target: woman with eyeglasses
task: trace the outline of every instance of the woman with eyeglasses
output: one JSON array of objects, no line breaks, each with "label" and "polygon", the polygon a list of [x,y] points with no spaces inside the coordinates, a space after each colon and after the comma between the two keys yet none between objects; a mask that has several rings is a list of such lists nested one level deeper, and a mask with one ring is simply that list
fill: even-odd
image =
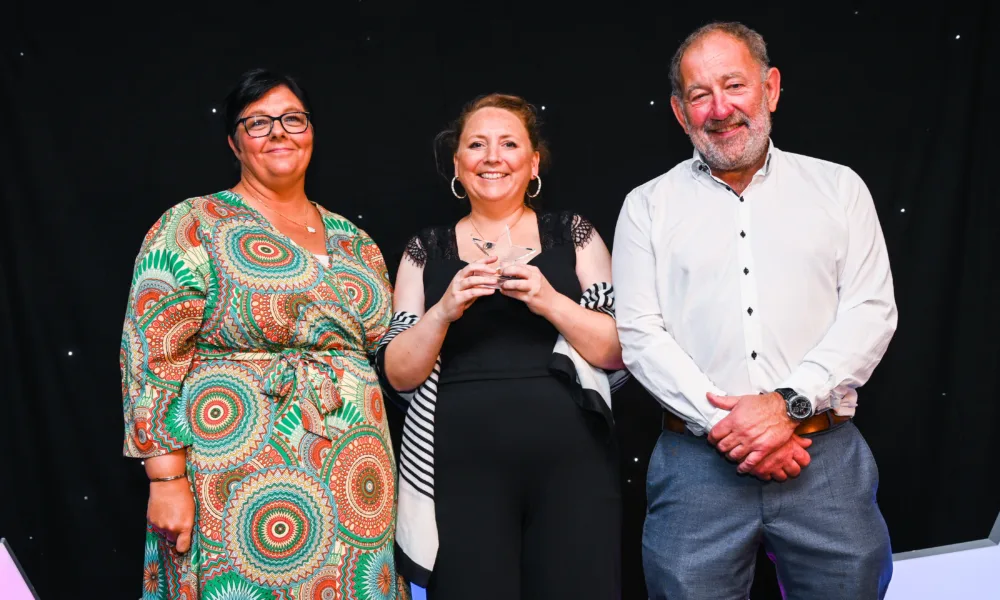
[{"label": "woman with eyeglasses", "polygon": [[304,187],[314,136],[307,95],[293,78],[255,69],[244,74],[225,102],[228,143],[240,165],[240,181],[230,189],[185,201],[167,210],[146,234],[135,264],[120,352],[125,422],[124,454],[142,459],[150,480],[143,599],[290,598],[384,599],[409,597],[396,573],[393,552],[396,516],[395,470],[381,390],[370,360],[391,319],[391,289],[381,252],[365,231],[307,198]]}]

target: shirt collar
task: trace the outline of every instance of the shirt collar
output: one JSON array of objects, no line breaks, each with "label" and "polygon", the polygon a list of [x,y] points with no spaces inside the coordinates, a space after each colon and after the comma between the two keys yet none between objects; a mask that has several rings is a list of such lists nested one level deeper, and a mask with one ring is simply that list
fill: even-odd
[{"label": "shirt collar", "polygon": [[[757,172],[765,178],[770,173],[774,156],[780,152],[775,146],[772,140],[769,137],[767,156],[765,163],[762,169]],[[711,167],[705,162],[696,148],[693,153],[693,158],[692,169],[695,174],[703,173],[707,175],[711,176]]]}]

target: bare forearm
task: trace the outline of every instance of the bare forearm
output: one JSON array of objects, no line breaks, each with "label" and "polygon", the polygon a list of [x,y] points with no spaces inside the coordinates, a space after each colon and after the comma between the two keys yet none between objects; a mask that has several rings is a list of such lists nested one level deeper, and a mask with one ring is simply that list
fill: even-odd
[{"label": "bare forearm", "polygon": [[543,315],[546,319],[550,321],[587,362],[602,369],[613,370],[624,368],[621,349],[618,338],[615,321],[611,316],[585,308],[559,293]]},{"label": "bare forearm", "polygon": [[407,391],[415,389],[425,381],[432,371],[447,332],[449,324],[441,316],[436,304],[414,325],[394,338],[386,347],[384,361],[386,376],[391,386],[398,391]]},{"label": "bare forearm", "polygon": [[149,478],[154,478],[173,477],[185,473],[186,469],[186,450],[182,448],[166,454],[154,457],[144,459],[145,470]]}]

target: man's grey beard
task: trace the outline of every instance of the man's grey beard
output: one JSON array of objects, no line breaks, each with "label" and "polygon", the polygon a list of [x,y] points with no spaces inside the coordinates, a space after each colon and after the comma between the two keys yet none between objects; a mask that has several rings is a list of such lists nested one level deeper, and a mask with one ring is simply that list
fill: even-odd
[{"label": "man's grey beard", "polygon": [[[771,120],[766,95],[762,100],[759,112],[759,116],[755,119],[738,110],[722,123],[707,121],[702,129],[696,130],[688,126],[690,140],[703,159],[715,171],[736,171],[750,167],[760,160],[767,150],[771,131]],[[735,156],[726,153],[722,146],[713,143],[706,128],[712,125],[721,128],[738,123],[747,124],[749,136],[742,152]],[[687,118],[685,113],[685,123]]]}]

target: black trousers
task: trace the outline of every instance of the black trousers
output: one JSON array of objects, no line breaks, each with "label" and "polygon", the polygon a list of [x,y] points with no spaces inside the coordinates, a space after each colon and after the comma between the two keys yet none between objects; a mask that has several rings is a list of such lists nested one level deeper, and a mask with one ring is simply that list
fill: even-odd
[{"label": "black trousers", "polygon": [[440,547],[427,595],[430,600],[550,600],[561,598],[604,600],[620,598],[621,492],[613,434],[601,416],[580,408],[573,400],[567,385],[552,376],[518,379],[444,383],[439,387],[435,423],[435,501]]}]

